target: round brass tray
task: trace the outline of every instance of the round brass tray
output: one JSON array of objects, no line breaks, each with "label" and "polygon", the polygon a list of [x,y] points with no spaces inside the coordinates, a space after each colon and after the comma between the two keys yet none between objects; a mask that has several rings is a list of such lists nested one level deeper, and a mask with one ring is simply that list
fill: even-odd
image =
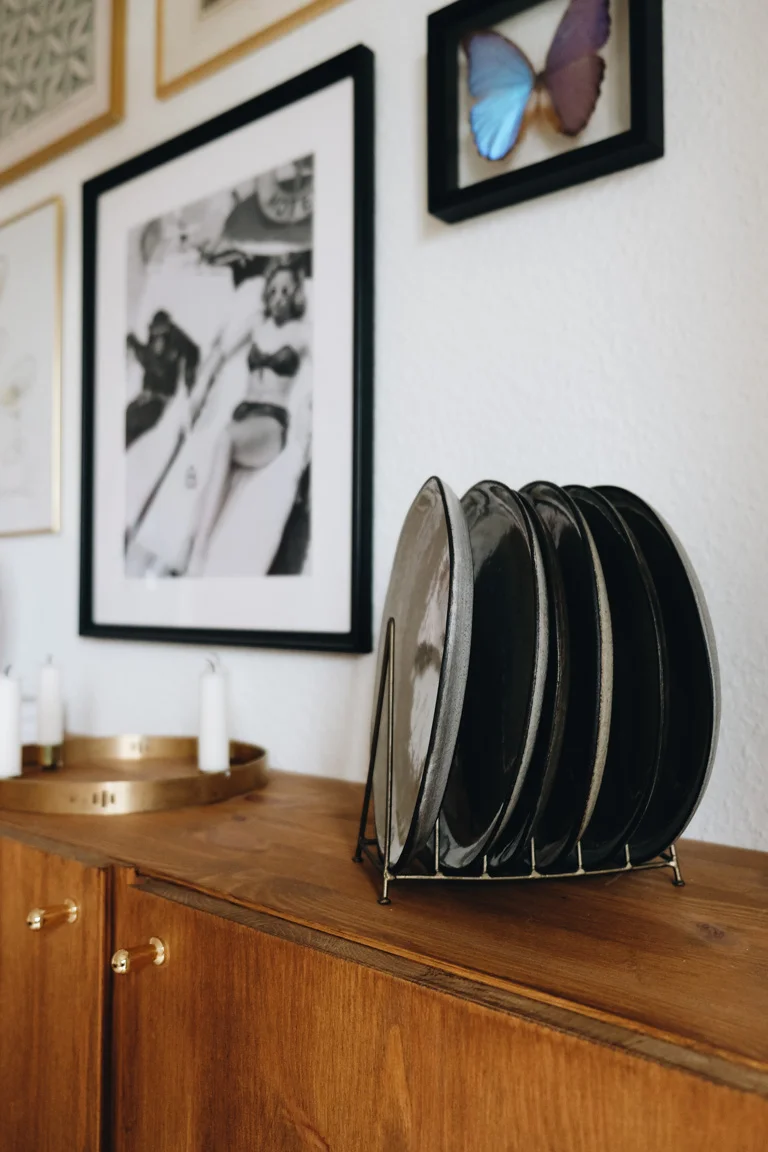
[{"label": "round brass tray", "polygon": [[62,767],[53,771],[40,769],[38,746],[24,746],[22,776],[0,780],[0,809],[26,812],[110,816],[211,804],[251,792],[264,786],[267,781],[267,752],[256,746],[234,742],[230,746],[230,771],[209,774],[200,772],[197,766],[197,740],[192,738],[128,736],[99,738],[73,736],[65,739]]}]

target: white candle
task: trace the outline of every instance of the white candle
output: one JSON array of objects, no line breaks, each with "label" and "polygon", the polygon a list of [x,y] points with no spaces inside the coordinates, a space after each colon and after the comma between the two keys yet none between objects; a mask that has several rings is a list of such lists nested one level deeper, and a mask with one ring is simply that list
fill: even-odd
[{"label": "white candle", "polygon": [[10,667],[0,678],[0,778],[8,778],[20,775],[22,767],[21,719],[21,697],[19,681],[11,676]]},{"label": "white candle", "polygon": [[64,741],[64,710],[60,672],[49,657],[48,663],[41,668],[39,680],[37,720],[37,744],[42,747],[59,747]]},{"label": "white candle", "polygon": [[226,676],[218,666],[212,663],[202,675],[200,685],[200,705],[198,751],[198,764],[201,771],[214,773],[229,770],[229,747],[227,705],[227,689]]}]

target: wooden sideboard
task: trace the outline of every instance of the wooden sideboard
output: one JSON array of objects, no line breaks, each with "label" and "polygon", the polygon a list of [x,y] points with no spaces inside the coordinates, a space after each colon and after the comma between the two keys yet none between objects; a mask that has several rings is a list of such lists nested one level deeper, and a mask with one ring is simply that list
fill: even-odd
[{"label": "wooden sideboard", "polygon": [[[351,863],[362,790],[354,785],[275,773],[264,792],[209,808],[131,818],[39,817],[0,813],[0,1151],[5,1152],[527,1152],[708,1152],[763,1152],[768,1146],[768,856],[689,842],[680,847],[687,888],[676,890],[665,873],[513,885],[394,886],[390,908],[379,907],[373,871]],[[31,909],[60,909],[67,899],[77,904],[77,918],[32,932],[25,923]],[[141,952],[154,937],[166,947],[164,964],[141,963]],[[109,959],[120,948],[136,959],[126,974],[113,974]]]}]

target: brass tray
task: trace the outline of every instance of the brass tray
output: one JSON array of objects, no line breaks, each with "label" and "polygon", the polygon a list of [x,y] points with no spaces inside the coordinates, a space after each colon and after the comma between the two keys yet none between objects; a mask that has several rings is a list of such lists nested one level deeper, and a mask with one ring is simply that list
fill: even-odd
[{"label": "brass tray", "polygon": [[230,744],[230,770],[222,773],[203,774],[197,767],[197,740],[193,738],[126,736],[99,738],[74,736],[66,738],[63,751],[63,767],[53,771],[40,769],[38,746],[24,746],[22,776],[0,780],[0,809],[37,813],[112,816],[211,804],[251,792],[264,786],[267,781],[267,753],[257,746],[234,742]]}]

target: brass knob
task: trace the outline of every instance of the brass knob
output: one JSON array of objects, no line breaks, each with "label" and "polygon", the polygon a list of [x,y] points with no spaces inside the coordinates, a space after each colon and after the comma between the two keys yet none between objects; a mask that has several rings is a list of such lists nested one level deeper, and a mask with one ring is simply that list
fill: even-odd
[{"label": "brass knob", "polygon": [[129,949],[121,949],[115,952],[111,961],[112,970],[117,975],[126,975],[130,972],[139,970],[149,965],[162,966],[167,960],[167,950],[165,944],[156,937],[151,937],[148,945],[144,945]]},{"label": "brass knob", "polygon": [[40,931],[45,928],[55,927],[66,923],[73,924],[78,920],[78,907],[74,901],[67,899],[63,904],[44,908],[36,908],[30,911],[26,920],[26,924],[31,931]]}]

